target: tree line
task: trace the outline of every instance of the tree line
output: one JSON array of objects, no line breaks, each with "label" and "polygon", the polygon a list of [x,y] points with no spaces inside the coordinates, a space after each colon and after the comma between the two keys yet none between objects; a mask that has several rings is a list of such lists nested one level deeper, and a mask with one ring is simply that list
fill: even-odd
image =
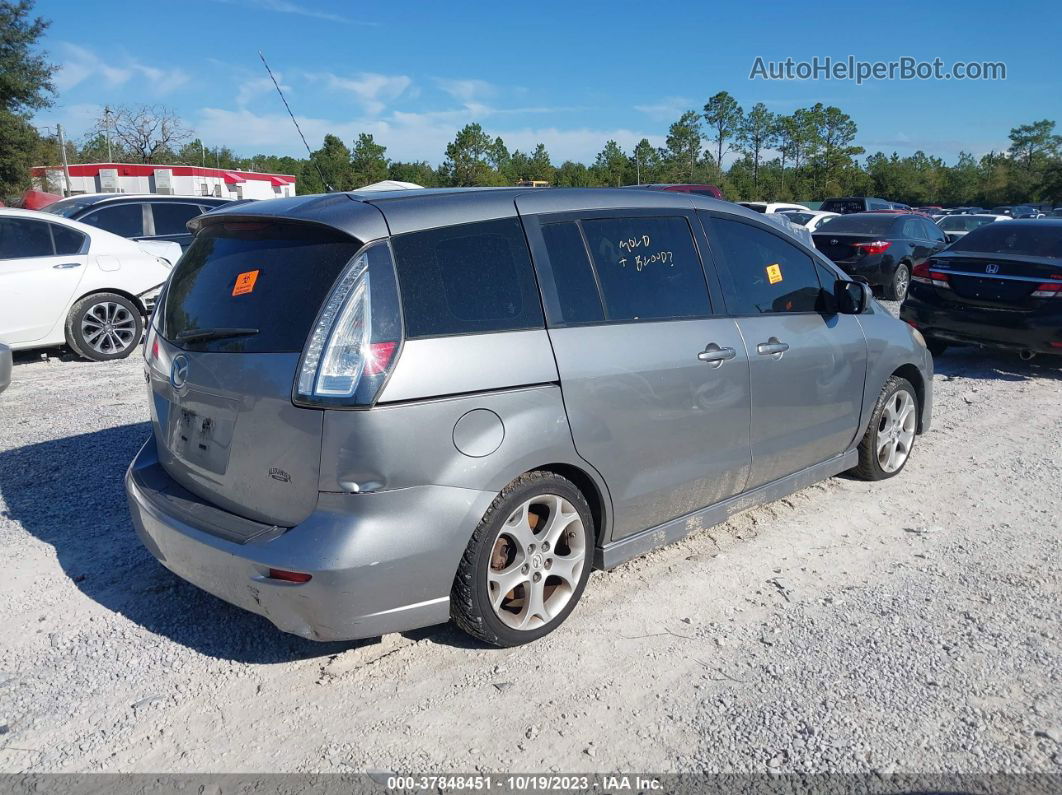
[{"label": "tree line", "polygon": [[[70,162],[163,163],[295,174],[300,193],[348,190],[388,178],[429,186],[510,186],[521,180],[542,180],[559,187],[584,187],[671,182],[715,183],[733,200],[811,200],[840,195],[875,195],[910,204],[983,205],[1029,202],[1062,204],[1062,136],[1055,133],[1055,121],[1045,119],[1012,127],[1008,150],[979,156],[963,151],[953,164],[921,151],[908,156],[878,152],[869,155],[856,143],[857,123],[839,108],[821,103],[786,114],[773,113],[761,102],[746,110],[725,90],[712,95],[700,110],[689,109],[670,125],[663,146],[656,147],[645,137],[629,151],[610,139],[589,165],[568,159],[556,165],[543,143],[528,152],[509,149],[503,140],[471,122],[455,133],[440,163],[389,159],[386,146],[365,132],[348,144],[336,135],[325,135],[321,146],[304,159],[264,153],[244,158],[227,146],[203,143],[172,110],[158,106],[108,107],[81,142],[65,142]],[[30,165],[57,164],[61,158],[56,136],[31,126],[31,113],[51,104],[53,67],[34,49],[48,22],[29,18],[33,0],[0,1],[0,30],[5,45],[0,49],[0,197],[15,195],[28,185]]]}]

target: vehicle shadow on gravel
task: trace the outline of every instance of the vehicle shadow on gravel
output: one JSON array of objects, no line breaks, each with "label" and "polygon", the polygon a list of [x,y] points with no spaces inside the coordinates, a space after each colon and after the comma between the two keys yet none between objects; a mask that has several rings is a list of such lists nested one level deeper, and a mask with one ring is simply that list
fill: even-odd
[{"label": "vehicle shadow on gravel", "polygon": [[1024,362],[1017,354],[999,351],[981,350],[974,348],[956,348],[947,350],[943,355],[934,358],[934,373],[947,377],[975,379],[990,379],[1008,381],[1022,381],[1034,378],[1062,381],[1062,356],[1048,355],[1041,355]]},{"label": "vehicle shadow on gravel", "polygon": [[38,539],[52,546],[64,572],[86,596],[151,632],[215,658],[248,663],[269,664],[330,655],[360,644],[311,642],[279,631],[263,618],[226,603],[181,580],[158,563],[139,542],[129,518],[123,484],[125,468],[150,433],[149,423],[137,423],[30,445],[0,452],[0,490],[7,505],[6,515]]}]

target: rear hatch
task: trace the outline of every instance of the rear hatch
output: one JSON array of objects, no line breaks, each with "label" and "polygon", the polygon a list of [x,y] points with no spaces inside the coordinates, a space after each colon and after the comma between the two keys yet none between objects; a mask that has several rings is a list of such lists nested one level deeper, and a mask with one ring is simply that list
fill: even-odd
[{"label": "rear hatch", "polygon": [[146,352],[152,373],[152,418],[161,463],[171,477],[194,494],[222,508],[252,520],[285,526],[297,524],[312,512],[317,502],[323,412],[294,405],[291,399],[302,352],[320,310],[341,271],[361,246],[360,242],[326,226],[270,221],[228,221],[205,226],[174,270],[153,323]]}]

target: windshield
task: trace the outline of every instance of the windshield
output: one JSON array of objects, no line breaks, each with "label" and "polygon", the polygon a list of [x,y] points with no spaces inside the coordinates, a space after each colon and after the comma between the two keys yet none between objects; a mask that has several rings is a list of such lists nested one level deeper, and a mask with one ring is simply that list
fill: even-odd
[{"label": "windshield", "polygon": [[783,211],[783,215],[791,221],[796,224],[804,225],[814,217],[813,213],[803,212]]},{"label": "windshield", "polygon": [[199,233],[171,275],[159,313],[158,330],[164,338],[180,346],[197,350],[255,353],[288,353],[301,351],[321,305],[344,265],[354,256],[361,243],[332,229],[308,225],[270,222],[229,222],[208,225]]},{"label": "windshield", "polygon": [[59,200],[43,208],[41,211],[58,215],[63,217],[70,218],[83,209],[91,206],[99,201],[99,197],[76,197],[76,196]]},{"label": "windshield", "polygon": [[1007,255],[1018,255],[1062,259],[1062,226],[1009,221],[1005,223],[994,223],[986,225],[967,234],[951,246],[950,251],[966,251]]},{"label": "windshield", "polygon": [[883,235],[889,234],[896,220],[896,214],[875,214],[867,213],[843,215],[829,218],[819,226],[818,231],[826,234],[845,233]]},{"label": "windshield", "polygon": [[940,221],[940,228],[946,231],[970,231],[986,224],[994,222],[992,218],[965,215],[957,215],[944,218]]}]

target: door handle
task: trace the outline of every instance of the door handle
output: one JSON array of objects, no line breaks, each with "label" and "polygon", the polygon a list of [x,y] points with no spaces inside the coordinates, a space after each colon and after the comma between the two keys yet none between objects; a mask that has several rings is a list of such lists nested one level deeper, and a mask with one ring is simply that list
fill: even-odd
[{"label": "door handle", "polygon": [[62,269],[60,270],[71,269],[81,267],[81,263],[75,262],[71,262],[67,263],[57,264],[52,267],[55,269]]},{"label": "door handle", "polygon": [[735,358],[736,352],[733,347],[721,347],[714,343],[710,343],[703,351],[697,354],[697,358],[701,361],[707,363],[714,368],[718,368],[725,361]]},{"label": "door handle", "polygon": [[788,351],[790,346],[786,343],[780,341],[775,337],[771,336],[766,343],[761,343],[757,345],[757,353],[760,355],[772,355],[776,358],[781,358],[781,355]]}]

